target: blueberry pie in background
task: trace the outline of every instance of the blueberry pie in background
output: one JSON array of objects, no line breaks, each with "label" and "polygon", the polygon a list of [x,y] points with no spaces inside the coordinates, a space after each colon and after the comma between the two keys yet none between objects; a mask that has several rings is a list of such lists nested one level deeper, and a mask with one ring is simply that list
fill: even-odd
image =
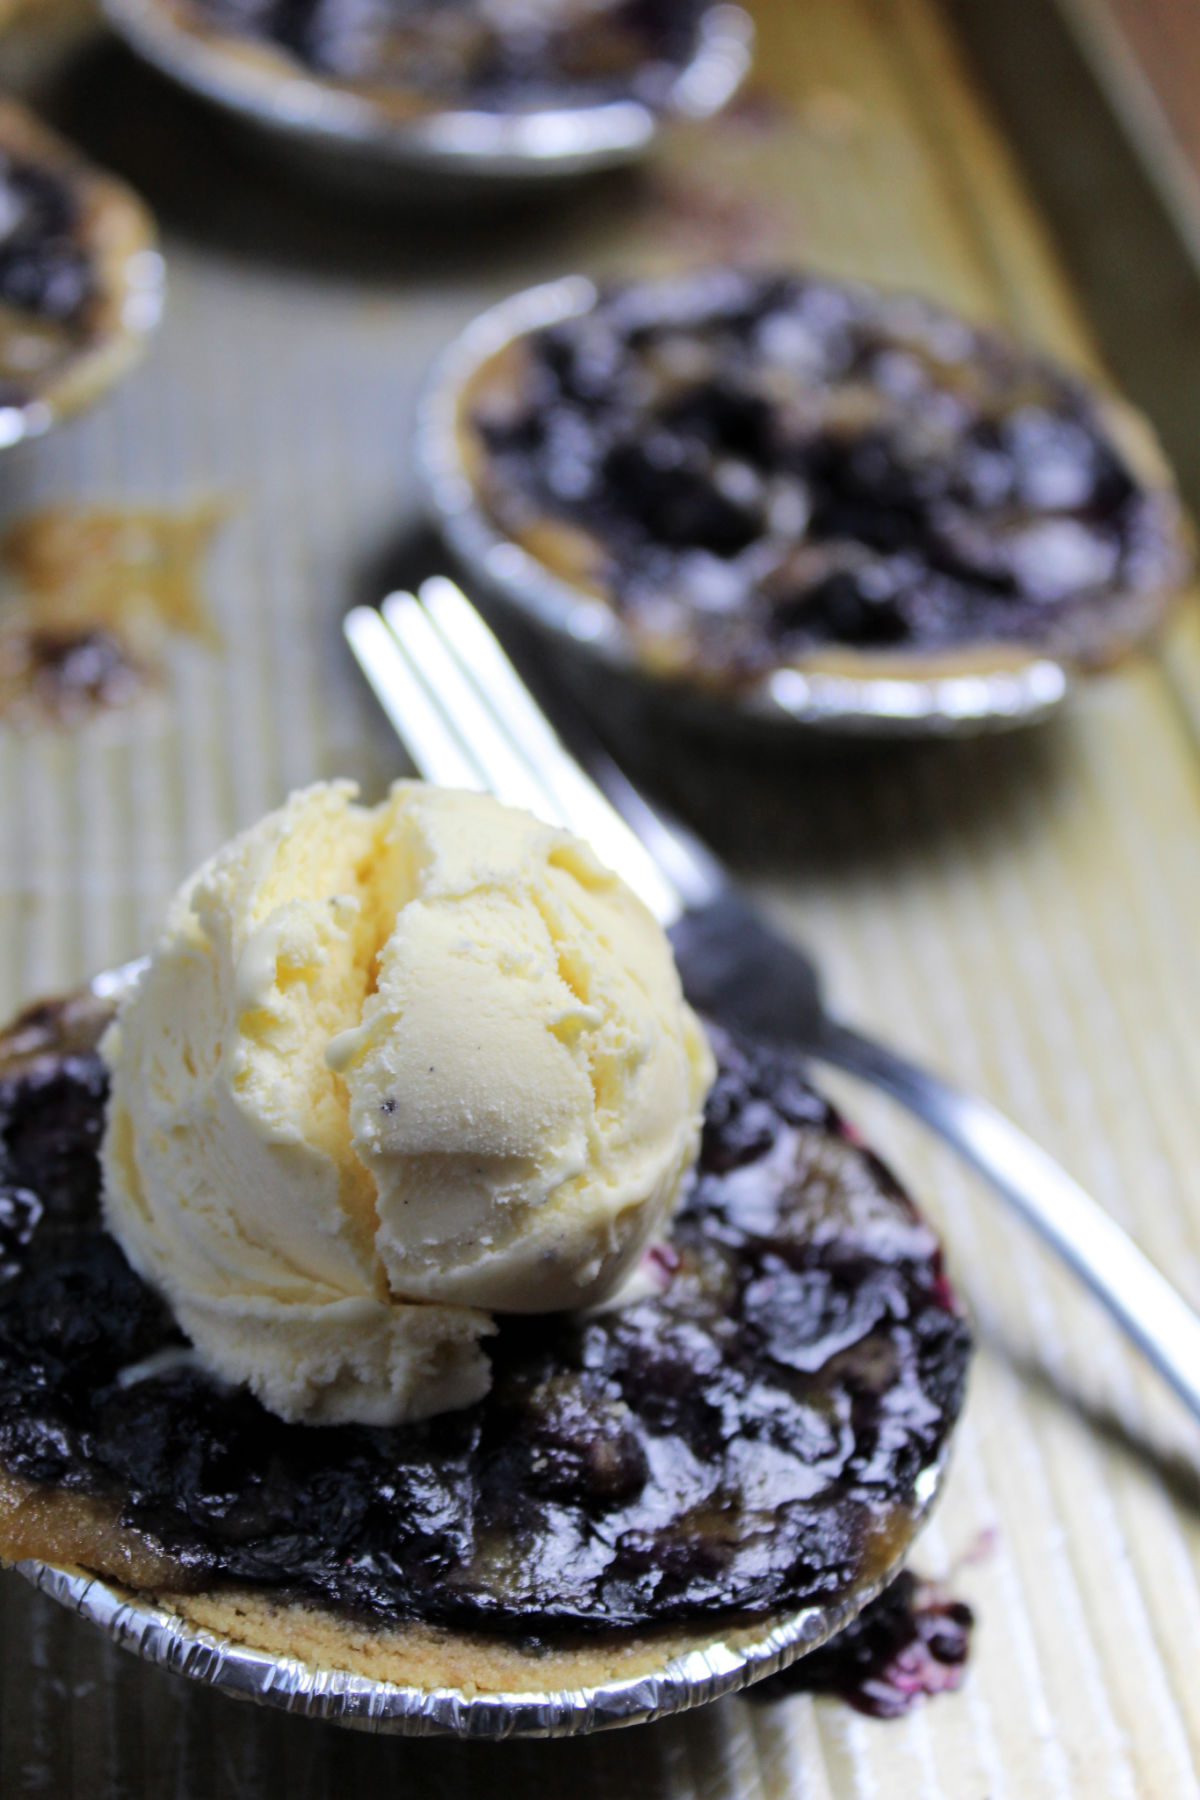
[{"label": "blueberry pie in background", "polygon": [[1004,669],[1043,654],[1073,669],[1107,665],[1155,628],[1190,571],[1190,541],[1173,483],[1146,423],[1130,409],[1044,358],[925,300],[813,275],[716,270],[583,292],[551,318],[482,352],[454,393],[457,468],[489,533],[527,556],[505,585],[515,591],[534,569],[609,612],[609,623],[640,668],[716,694],[746,695],[787,669],[897,678]]},{"label": "blueberry pie in background", "polygon": [[130,367],[160,316],[164,271],[151,217],[139,199],[120,182],[94,168],[16,102],[0,99],[0,446],[46,429],[54,420],[89,403]]},{"label": "blueberry pie in background", "polygon": [[589,105],[629,96],[655,108],[667,105],[674,80],[696,51],[705,0],[379,0],[197,0],[159,0],[179,25],[205,39],[242,46],[246,56],[369,95],[397,115],[457,107],[501,111],[561,105]]}]

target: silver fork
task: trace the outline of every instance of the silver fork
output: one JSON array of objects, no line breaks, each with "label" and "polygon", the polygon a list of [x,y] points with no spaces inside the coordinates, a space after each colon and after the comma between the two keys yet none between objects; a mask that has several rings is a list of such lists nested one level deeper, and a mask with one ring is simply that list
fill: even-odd
[{"label": "silver fork", "polygon": [[355,608],[343,624],[352,651],[422,776],[441,784],[490,792],[590,841],[599,856],[636,890],[670,934],[691,1003],[725,1024],[793,1046],[885,1091],[945,1140],[1060,1253],[1200,1420],[1200,1318],[1108,1214],[1052,1159],[996,1109],[838,1021],[824,1007],[817,968],[801,950],[774,931],[741,895],[719,863],[690,833],[652,808],[603,752],[589,747],[590,776],[568,752],[484,621],[455,584],[440,575],[423,583],[419,595],[394,593],[380,609]]}]

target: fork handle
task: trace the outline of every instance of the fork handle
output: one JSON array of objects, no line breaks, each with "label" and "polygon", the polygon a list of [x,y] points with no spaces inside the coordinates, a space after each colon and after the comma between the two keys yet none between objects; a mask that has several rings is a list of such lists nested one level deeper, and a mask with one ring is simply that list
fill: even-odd
[{"label": "fork handle", "polygon": [[882,1089],[945,1140],[1033,1226],[1103,1303],[1199,1420],[1200,1416],[1200,1318],[1115,1221],[1054,1160],[992,1106],[834,1020],[827,1020],[809,1053]]}]

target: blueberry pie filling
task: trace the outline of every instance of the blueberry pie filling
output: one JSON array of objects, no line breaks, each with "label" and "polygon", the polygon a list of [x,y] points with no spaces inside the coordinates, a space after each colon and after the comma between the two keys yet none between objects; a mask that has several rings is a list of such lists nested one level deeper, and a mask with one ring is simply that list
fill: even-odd
[{"label": "blueberry pie filling", "polygon": [[463,400],[459,429],[476,496],[494,526],[561,578],[609,602],[647,663],[716,685],[752,683],[779,666],[881,660],[888,667],[1033,647],[1086,665],[1110,659],[1155,622],[1189,566],[1178,501],[1141,421],[1052,363],[925,301],[814,276],[715,271],[606,289],[586,311],[517,338],[478,370]]},{"label": "blueberry pie filling", "polygon": [[924,1470],[939,1461],[961,1404],[970,1341],[932,1233],[888,1173],[803,1080],[791,1058],[712,1031],[720,1072],[709,1098],[698,1175],[677,1222],[657,1293],[619,1311],[504,1319],[489,1347],[495,1380],[484,1401],[416,1424],[384,1429],[289,1424],[203,1372],[158,1296],[134,1273],[99,1221],[99,1148],[108,1079],[95,1047],[106,1009],[82,999],[32,1010],[7,1034],[0,1090],[0,1553],[62,1557],[61,1544],[32,1545],[20,1522],[30,1496],[82,1500],[105,1528],[67,1559],[121,1577],[112,1537],[153,1546],[158,1589],[214,1591],[229,1582],[384,1628],[409,1619],[512,1636],[597,1632],[799,1607],[881,1578],[907,1540]]}]

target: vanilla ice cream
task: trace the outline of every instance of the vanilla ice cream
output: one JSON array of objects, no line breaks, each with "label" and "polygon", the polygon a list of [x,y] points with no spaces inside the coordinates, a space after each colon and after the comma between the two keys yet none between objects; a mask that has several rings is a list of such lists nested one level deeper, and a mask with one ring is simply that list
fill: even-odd
[{"label": "vanilla ice cream", "polygon": [[148,967],[104,1042],[113,1088],[103,1149],[106,1219],[137,1270],[163,1290],[206,1363],[288,1419],[390,1423],[468,1404],[487,1390],[491,1370],[480,1341],[495,1329],[492,1314],[583,1308],[612,1297],[649,1240],[666,1228],[695,1155],[712,1060],[701,1029],[683,1000],[668,941],[640,901],[577,840],[482,796],[402,782],[373,810],[355,804],[352,785],[310,787],[222,850],[178,893]]}]

